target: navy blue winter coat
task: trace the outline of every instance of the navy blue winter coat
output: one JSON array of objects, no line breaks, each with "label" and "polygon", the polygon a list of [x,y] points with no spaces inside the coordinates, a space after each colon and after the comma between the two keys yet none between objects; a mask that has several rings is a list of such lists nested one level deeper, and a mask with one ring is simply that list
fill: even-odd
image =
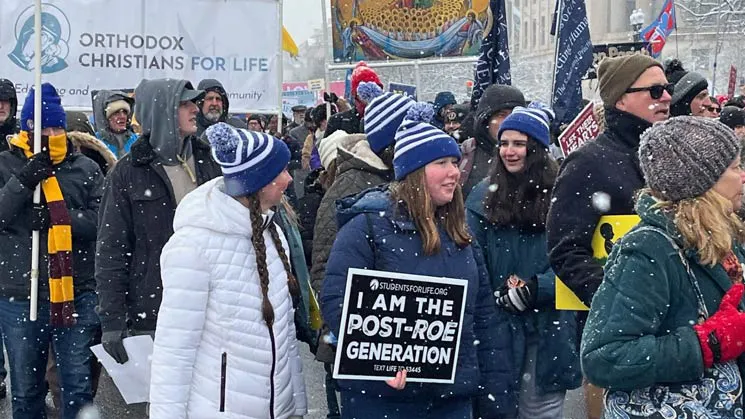
[{"label": "navy blue winter coat", "polygon": [[[396,417],[386,412],[386,400],[392,399],[417,403],[444,398],[475,398],[483,418],[497,417],[498,402],[508,390],[509,384],[504,378],[504,370],[513,360],[502,357],[505,351],[498,347],[507,328],[499,329],[496,308],[483,262],[483,257],[478,246],[468,246],[461,249],[441,230],[441,251],[433,256],[424,255],[422,241],[415,224],[404,210],[394,210],[390,194],[384,186],[364,191],[357,195],[337,201],[337,219],[340,229],[333,246],[327,266],[322,292],[321,307],[324,319],[338,337],[348,268],[364,268],[413,274],[465,279],[469,281],[456,375],[454,384],[408,383],[403,391],[394,390],[383,382],[339,380],[341,390],[360,394],[364,390],[365,394],[380,398],[380,417]],[[374,244],[367,238],[372,236]]]},{"label": "navy blue winter coat", "polygon": [[508,356],[516,361],[511,366],[510,392],[515,396],[515,403],[519,392],[524,360],[528,339],[537,343],[536,384],[539,394],[573,389],[579,387],[582,379],[579,356],[576,311],[555,311],[555,275],[549,264],[545,231],[531,232],[514,227],[505,227],[492,224],[485,213],[483,202],[487,194],[488,180],[484,180],[473,189],[466,202],[468,223],[483,252],[492,288],[496,290],[503,286],[511,274],[525,279],[536,276],[538,280],[536,310],[519,314],[506,313],[500,320],[508,322],[510,335],[501,337],[512,342],[507,348],[513,353]]}]

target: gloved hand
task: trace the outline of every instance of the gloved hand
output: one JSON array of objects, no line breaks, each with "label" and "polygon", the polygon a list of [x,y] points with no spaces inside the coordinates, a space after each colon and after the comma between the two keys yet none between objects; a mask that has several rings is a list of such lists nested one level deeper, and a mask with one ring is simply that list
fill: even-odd
[{"label": "gloved hand", "polygon": [[50,225],[50,217],[48,207],[44,204],[39,204],[32,207],[31,229],[34,231],[40,231],[40,232],[48,230]]},{"label": "gloved hand", "polygon": [[49,177],[52,172],[52,164],[51,159],[48,153],[42,152],[31,156],[28,161],[16,176],[21,184],[30,189],[34,189],[41,181]]},{"label": "gloved hand", "polygon": [[516,314],[531,310],[535,307],[537,295],[537,278],[534,276],[524,281],[525,285],[519,287],[511,288],[507,286],[502,287],[495,293],[497,306],[509,312]]},{"label": "gloved hand", "polygon": [[742,299],[745,288],[744,284],[735,284],[723,297],[718,311],[712,316],[699,325],[692,326],[697,334],[702,351],[705,367],[710,369],[715,363],[726,362],[735,359],[745,352],[745,313],[738,312],[738,305]]},{"label": "gloved hand", "polygon": [[324,100],[325,102],[336,103],[338,100],[339,99],[337,95],[333,92],[332,92],[329,94],[328,92],[324,92]]},{"label": "gloved hand", "polygon": [[125,364],[128,360],[128,356],[122,342],[124,335],[124,331],[109,331],[102,334],[101,342],[105,351],[119,364]]}]

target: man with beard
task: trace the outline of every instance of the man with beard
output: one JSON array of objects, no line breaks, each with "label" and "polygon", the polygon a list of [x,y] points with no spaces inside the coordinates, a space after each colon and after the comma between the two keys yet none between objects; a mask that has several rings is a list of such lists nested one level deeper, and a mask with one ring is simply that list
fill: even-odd
[{"label": "man with beard", "polygon": [[[8,150],[9,146],[6,140],[7,136],[15,134],[19,132],[18,122],[16,117],[17,109],[17,97],[14,85],[10,80],[0,78],[0,152]],[[3,371],[0,365],[0,373]],[[5,376],[0,374],[1,379]],[[0,349],[0,357],[2,355]]]},{"label": "man with beard", "polygon": [[246,124],[236,118],[230,117],[229,112],[229,101],[228,96],[223,86],[218,80],[212,79],[203,79],[196,89],[205,91],[204,99],[198,103],[199,108],[199,112],[197,116],[197,136],[201,137],[206,129],[210,126],[218,122],[225,122],[237,128],[247,128]]},{"label": "man with beard", "polygon": [[114,154],[119,159],[129,152],[132,145],[138,138],[137,134],[132,130],[131,121],[132,113],[135,102],[133,98],[120,91],[101,90],[96,93],[93,99],[94,122],[96,131],[96,137],[106,144],[106,145]]}]

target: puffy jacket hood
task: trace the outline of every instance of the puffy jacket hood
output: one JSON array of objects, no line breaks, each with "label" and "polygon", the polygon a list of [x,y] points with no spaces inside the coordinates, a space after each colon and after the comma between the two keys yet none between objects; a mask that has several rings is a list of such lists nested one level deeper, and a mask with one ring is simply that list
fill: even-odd
[{"label": "puffy jacket hood", "polygon": [[113,167],[116,162],[116,157],[107,146],[95,137],[87,133],[77,131],[67,132],[67,137],[76,149],[81,153],[98,163],[103,174],[105,174]]},{"label": "puffy jacket hood", "polygon": [[[217,93],[222,97],[223,107],[222,114],[217,122],[225,122],[228,120],[229,110],[229,100],[226,92],[222,84],[218,80],[212,79],[203,79],[198,85],[197,89],[206,91],[204,93],[213,92]],[[209,120],[204,116],[202,108],[203,102],[200,101],[199,105],[199,112],[197,116],[197,121],[199,129],[198,135],[201,135],[201,131],[205,130],[208,127],[216,123]]]},{"label": "puffy jacket hood", "polygon": [[[142,80],[135,90],[138,105],[135,109],[135,116],[141,127],[141,136],[147,138],[153,149],[160,158],[163,164],[170,165],[178,164],[177,156],[181,154],[181,148],[184,143],[180,140],[178,125],[178,110],[182,92],[186,89],[193,89],[192,84],[186,80],[172,79],[158,79],[156,80]],[[187,146],[191,143],[187,141]]]},{"label": "puffy jacket hood", "polygon": [[377,154],[373,152],[364,134],[351,134],[340,140],[337,150],[337,175],[352,168],[371,169],[375,171],[388,171],[390,170]]},{"label": "puffy jacket hood", "polygon": [[[120,91],[104,90],[99,90],[96,94],[93,99],[94,125],[96,132],[103,133],[108,132],[108,121],[105,114],[105,110],[108,105],[114,101],[123,100],[127,102],[133,110],[136,101],[125,93]],[[132,113],[130,113],[128,122],[127,129],[131,130],[130,126]]]},{"label": "puffy jacket hood", "polygon": [[353,195],[337,200],[336,205],[336,210],[337,224],[340,230],[343,225],[352,220],[355,216],[365,213],[389,213],[392,209],[392,204],[390,192],[387,185],[382,185],[365,190],[357,194]]},{"label": "puffy jacket hood", "polygon": [[[10,101],[10,116],[4,123],[0,124],[0,133],[6,132],[6,136],[10,134],[14,131],[17,124],[17,120],[16,116],[18,109],[18,101],[15,87],[11,81],[7,79],[0,78],[0,100],[6,101]],[[0,140],[6,140],[3,136]]]},{"label": "puffy jacket hood", "polygon": [[514,87],[505,85],[493,85],[486,89],[478,105],[474,122],[474,134],[480,146],[492,145],[496,144],[496,140],[489,135],[488,128],[488,121],[494,114],[502,110],[509,109],[513,109],[518,106],[526,107],[526,104],[523,93],[518,89]]},{"label": "puffy jacket hood", "polygon": [[[188,226],[206,229],[230,236],[252,237],[253,233],[249,210],[236,200],[231,197],[224,192],[225,187],[223,177],[218,177],[204,184],[187,195],[178,206],[174,219],[174,232]],[[263,216],[265,222],[272,217],[274,213]]]}]

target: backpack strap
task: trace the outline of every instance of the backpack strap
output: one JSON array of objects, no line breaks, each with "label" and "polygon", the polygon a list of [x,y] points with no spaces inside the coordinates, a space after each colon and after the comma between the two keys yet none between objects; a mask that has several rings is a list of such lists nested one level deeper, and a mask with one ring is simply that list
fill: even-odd
[{"label": "backpack strap", "polygon": [[655,232],[665,237],[670,244],[677,252],[681,261],[687,272],[687,276],[696,296],[699,307],[699,316],[705,319],[709,317],[709,314],[705,304],[705,301],[697,280],[690,266],[690,265],[681,248],[673,238],[665,231],[657,227],[649,226],[640,226],[625,236],[628,236],[637,232],[646,231],[650,231]]},{"label": "backpack strap", "polygon": [[475,138],[469,138],[463,142],[460,146],[462,156],[461,160],[459,164],[459,168],[461,173],[460,182],[462,188],[467,182],[473,167],[475,157],[475,153],[477,146]]}]

